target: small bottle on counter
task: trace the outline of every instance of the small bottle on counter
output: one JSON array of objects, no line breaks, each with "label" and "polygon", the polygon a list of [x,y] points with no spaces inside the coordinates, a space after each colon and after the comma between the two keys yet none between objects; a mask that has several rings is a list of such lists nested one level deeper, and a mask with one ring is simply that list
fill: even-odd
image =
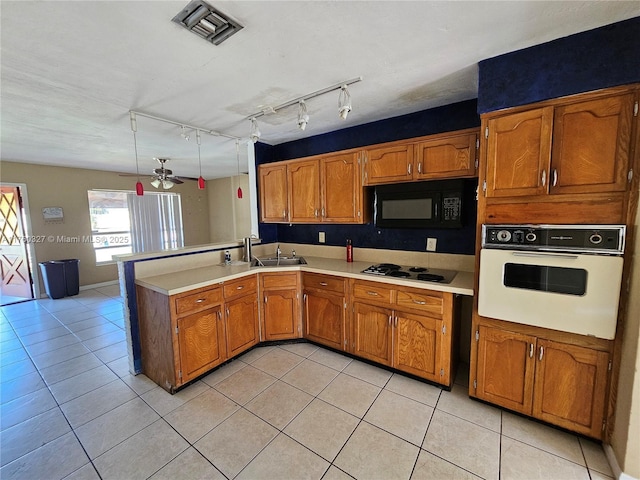
[{"label": "small bottle on counter", "polygon": [[347,239],[346,248],[346,261],[349,262],[353,262],[353,256],[352,243],[351,239]]},{"label": "small bottle on counter", "polygon": [[231,255],[229,250],[226,250],[224,253],[224,263],[227,265],[231,264]]}]

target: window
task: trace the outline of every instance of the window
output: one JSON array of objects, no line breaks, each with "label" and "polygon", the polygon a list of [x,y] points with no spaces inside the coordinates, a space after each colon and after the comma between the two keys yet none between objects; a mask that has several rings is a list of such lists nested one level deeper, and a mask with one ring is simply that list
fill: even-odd
[{"label": "window", "polygon": [[178,248],[184,245],[180,198],[180,194],[147,192],[142,196],[137,196],[135,192],[119,191],[89,190],[88,194],[92,233],[92,240],[96,255],[96,263],[113,262],[113,256]]}]

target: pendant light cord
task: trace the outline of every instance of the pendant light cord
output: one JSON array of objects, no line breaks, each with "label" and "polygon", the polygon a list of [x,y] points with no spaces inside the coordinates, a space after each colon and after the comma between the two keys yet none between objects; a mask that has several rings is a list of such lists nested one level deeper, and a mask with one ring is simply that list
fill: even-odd
[{"label": "pendant light cord", "polygon": [[239,140],[236,140],[236,146],[237,164],[237,172],[239,176],[240,174],[239,155]]},{"label": "pendant light cord", "polygon": [[201,141],[200,132],[197,128],[196,131],[196,136],[198,148],[199,171],[199,176],[202,177],[201,160]]}]

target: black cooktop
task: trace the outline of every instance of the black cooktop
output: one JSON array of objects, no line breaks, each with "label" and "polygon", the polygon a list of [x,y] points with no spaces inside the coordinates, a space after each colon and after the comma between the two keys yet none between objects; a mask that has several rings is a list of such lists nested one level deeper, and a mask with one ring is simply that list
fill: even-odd
[{"label": "black cooktop", "polygon": [[447,284],[451,282],[455,276],[457,272],[448,270],[436,269],[427,269],[426,267],[414,266],[410,267],[389,263],[381,263],[369,267],[362,271],[362,273],[381,276],[387,276],[397,278],[403,278],[407,279],[440,283]]}]

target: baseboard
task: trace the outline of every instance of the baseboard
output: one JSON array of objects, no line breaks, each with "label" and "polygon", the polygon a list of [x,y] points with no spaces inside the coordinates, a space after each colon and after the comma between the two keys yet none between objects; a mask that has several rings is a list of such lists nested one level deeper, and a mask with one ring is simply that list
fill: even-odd
[{"label": "baseboard", "polygon": [[111,281],[104,282],[93,284],[80,286],[79,289],[81,290],[85,290],[98,288],[108,286],[114,285],[118,285],[119,284],[119,280],[113,280]]},{"label": "baseboard", "polygon": [[614,452],[610,444],[603,444],[603,448],[607,459],[612,469],[615,478],[619,480],[640,480],[633,477],[623,472],[620,467]]}]

